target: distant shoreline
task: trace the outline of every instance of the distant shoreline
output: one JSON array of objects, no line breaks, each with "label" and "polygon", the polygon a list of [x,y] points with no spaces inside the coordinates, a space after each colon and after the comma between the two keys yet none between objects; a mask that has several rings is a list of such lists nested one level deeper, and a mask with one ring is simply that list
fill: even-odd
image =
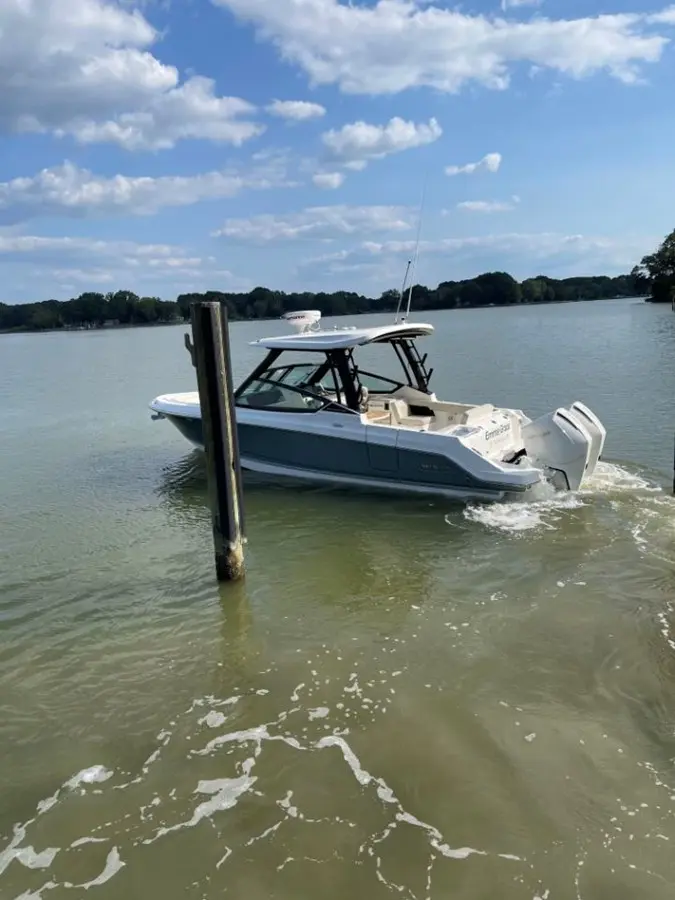
[{"label": "distant shoreline", "polygon": [[0,329],[0,335],[15,334],[42,334],[65,333],[98,333],[102,332],[148,328],[154,328],[189,324],[189,320],[178,319],[174,321],[134,323],[109,323],[99,326],[64,326],[38,329],[26,327],[19,327],[8,329]]},{"label": "distant shoreline", "polygon": [[[86,333],[175,326],[190,326],[190,318],[178,318],[170,321],[140,322],[109,322],[99,325],[67,325],[45,328],[39,328],[24,326],[0,330],[0,335],[21,334]],[[549,300],[525,301],[518,303],[507,303],[471,304],[432,309],[421,309],[418,313],[433,312],[457,312],[465,310],[533,307],[587,302],[592,303],[611,300],[640,300],[646,303],[651,302],[648,295],[635,294],[596,298],[578,297],[567,299],[554,298]],[[363,315],[383,315],[395,313],[395,308],[381,310],[351,311],[323,314],[323,318],[336,318],[359,317]],[[230,318],[230,323],[279,321],[281,316],[252,316]]]}]

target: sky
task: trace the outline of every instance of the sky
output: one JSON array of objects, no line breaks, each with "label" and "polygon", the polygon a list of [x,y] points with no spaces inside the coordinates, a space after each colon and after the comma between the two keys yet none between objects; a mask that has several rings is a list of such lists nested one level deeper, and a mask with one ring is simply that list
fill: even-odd
[{"label": "sky", "polygon": [[675,226],[675,122],[672,87],[675,70],[675,8],[639,0],[350,0],[0,0],[0,302],[28,302],[122,288],[167,299],[195,290],[247,291],[258,285],[288,291],[352,290],[374,296],[401,283],[407,262],[419,249],[414,281],[430,286],[499,269],[521,279],[539,274],[559,276],[626,273]]}]

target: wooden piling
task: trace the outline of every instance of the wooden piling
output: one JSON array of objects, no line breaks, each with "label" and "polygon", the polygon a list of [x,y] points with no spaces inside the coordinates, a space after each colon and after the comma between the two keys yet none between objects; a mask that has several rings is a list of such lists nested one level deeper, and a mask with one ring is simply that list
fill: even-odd
[{"label": "wooden piling", "polygon": [[211,509],[216,568],[218,581],[230,581],[242,578],[244,574],[244,528],[242,483],[233,389],[227,314],[219,302],[201,302],[192,304],[191,313],[194,361],[197,373],[207,470],[209,503]]}]

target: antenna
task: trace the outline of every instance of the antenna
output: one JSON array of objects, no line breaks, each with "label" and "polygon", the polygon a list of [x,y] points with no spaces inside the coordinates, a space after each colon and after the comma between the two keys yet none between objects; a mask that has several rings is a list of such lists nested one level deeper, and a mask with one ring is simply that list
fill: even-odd
[{"label": "antenna", "polygon": [[412,260],[408,260],[401,288],[399,292],[399,298],[395,315],[394,324],[398,323],[400,309],[403,299],[405,292],[408,275],[410,268],[412,264]]},{"label": "antenna", "polygon": [[399,295],[399,301],[397,307],[395,319],[395,324],[399,323],[399,313],[408,280],[409,274],[411,277],[408,292],[408,300],[405,315],[401,317],[401,321],[405,321],[410,313],[412,295],[412,291],[414,283],[413,277],[416,269],[419,256],[419,248],[421,231],[422,217],[424,206],[428,176],[427,172],[424,180],[422,190],[418,218],[416,238],[414,253],[412,259],[408,261],[401,289]]},{"label": "antenna", "polygon": [[419,256],[419,248],[421,231],[422,219],[426,192],[427,180],[427,175],[425,174],[420,203],[415,248],[413,259],[410,284],[405,319],[409,316],[411,304],[413,285],[413,277],[415,273]]}]

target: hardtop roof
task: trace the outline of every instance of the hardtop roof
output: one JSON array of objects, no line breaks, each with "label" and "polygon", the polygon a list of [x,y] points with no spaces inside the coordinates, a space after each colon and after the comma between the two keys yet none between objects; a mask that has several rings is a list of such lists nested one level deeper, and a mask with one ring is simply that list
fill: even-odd
[{"label": "hardtop roof", "polygon": [[408,322],[374,327],[346,327],[263,338],[250,342],[252,346],[260,346],[267,349],[313,351],[327,352],[331,350],[346,349],[373,343],[383,343],[398,338],[414,338],[430,335],[434,330],[433,325],[425,323],[409,323]]}]

